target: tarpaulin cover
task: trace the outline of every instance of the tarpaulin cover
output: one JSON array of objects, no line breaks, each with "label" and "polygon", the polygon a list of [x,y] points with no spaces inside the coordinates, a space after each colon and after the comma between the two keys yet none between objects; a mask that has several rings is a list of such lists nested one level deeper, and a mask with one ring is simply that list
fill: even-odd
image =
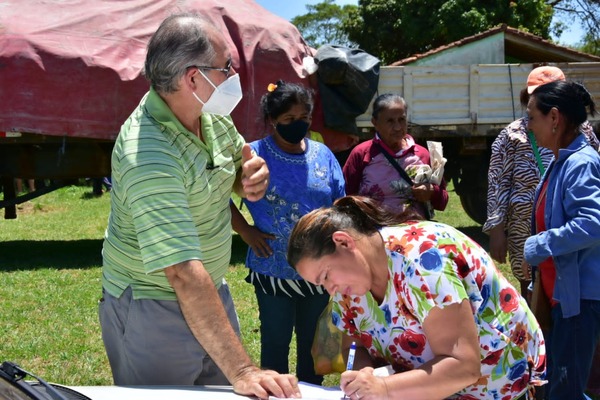
[{"label": "tarpaulin cover", "polygon": [[[280,79],[310,85],[301,64],[305,55],[313,55],[315,51],[307,46],[294,25],[263,8],[252,0],[94,0],[0,0],[0,131],[17,131],[59,136],[72,136],[114,140],[122,124],[148,89],[148,81],[141,75],[148,40],[165,17],[176,12],[195,11],[207,16],[226,36],[232,52],[234,68],[240,75],[245,97],[232,114],[239,131],[250,141],[265,136],[264,126],[258,115],[259,99],[266,91],[267,85]],[[324,128],[322,110],[316,108],[312,129],[323,132],[327,143],[334,151],[347,149],[352,141],[347,135]]]}]

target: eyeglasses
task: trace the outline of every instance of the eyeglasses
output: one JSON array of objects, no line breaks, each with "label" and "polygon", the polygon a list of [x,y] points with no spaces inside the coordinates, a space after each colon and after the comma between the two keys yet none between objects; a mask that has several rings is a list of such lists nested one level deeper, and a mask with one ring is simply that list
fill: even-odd
[{"label": "eyeglasses", "polygon": [[230,57],[227,62],[225,67],[223,68],[214,67],[206,66],[189,66],[204,70],[214,70],[219,71],[225,74],[225,75],[228,79],[232,64],[232,60]]}]

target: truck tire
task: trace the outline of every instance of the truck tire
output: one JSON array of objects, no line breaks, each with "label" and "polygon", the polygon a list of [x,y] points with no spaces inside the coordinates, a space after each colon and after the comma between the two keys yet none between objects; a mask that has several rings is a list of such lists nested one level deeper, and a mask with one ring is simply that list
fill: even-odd
[{"label": "truck tire", "polygon": [[487,196],[486,195],[487,191],[472,191],[468,190],[465,194],[460,196],[461,205],[468,216],[480,225],[484,224],[487,218],[487,205],[486,207]]},{"label": "truck tire", "polygon": [[489,162],[489,157],[482,156],[475,159],[464,160],[461,167],[460,179],[455,191],[459,195],[462,207],[468,216],[477,223],[483,225],[487,218],[487,174]]}]

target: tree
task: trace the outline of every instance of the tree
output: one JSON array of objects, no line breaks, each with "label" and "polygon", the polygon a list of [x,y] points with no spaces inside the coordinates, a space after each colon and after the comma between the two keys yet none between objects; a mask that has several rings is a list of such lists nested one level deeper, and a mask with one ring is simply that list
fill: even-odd
[{"label": "tree", "polygon": [[[343,7],[336,5],[333,0],[324,0],[321,4],[307,5],[308,13],[291,19],[311,46],[317,48],[326,43],[338,44],[349,47],[358,47],[381,59],[384,64],[393,62],[412,55],[423,52],[484,31],[503,23],[549,40],[551,33],[557,36],[574,24],[580,24],[586,34],[577,49],[588,53],[600,55],[600,0],[358,0],[358,6],[347,5]],[[554,15],[559,22],[551,23]]]},{"label": "tree", "polygon": [[351,10],[349,17],[344,19],[341,29],[348,34],[349,39],[359,44],[360,48],[378,57],[385,63],[390,63],[414,54],[423,52],[484,31],[503,23],[545,38],[550,39],[550,28],[553,12],[552,7],[543,0],[514,0],[510,1],[470,0],[359,0],[359,7],[355,10]]},{"label": "tree", "polygon": [[560,22],[553,27],[553,32],[558,37],[569,25],[580,24],[585,33],[580,44],[577,49],[591,54],[600,55],[600,0],[556,0],[549,3],[553,8]]},{"label": "tree", "polygon": [[342,21],[346,19],[352,11],[359,8],[354,5],[345,5],[342,7],[336,4],[334,0],[324,0],[323,2],[313,5],[306,5],[308,13],[300,16],[294,17],[291,21],[298,29],[309,46],[317,48],[325,44],[333,44],[348,47],[357,47],[354,43],[349,40],[348,35],[341,27]]},{"label": "tree", "polygon": [[600,37],[596,36],[596,37],[592,36],[588,33],[584,38],[580,46],[578,46],[578,50],[586,53],[595,55],[600,56]]}]

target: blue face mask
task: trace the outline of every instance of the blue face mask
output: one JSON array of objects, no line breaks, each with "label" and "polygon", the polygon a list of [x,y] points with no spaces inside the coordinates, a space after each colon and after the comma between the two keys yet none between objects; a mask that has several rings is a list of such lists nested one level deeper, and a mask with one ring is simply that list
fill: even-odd
[{"label": "blue face mask", "polygon": [[309,123],[303,120],[299,119],[287,124],[283,124],[279,123],[276,125],[276,129],[280,136],[287,142],[292,144],[296,144],[301,142],[308,132]]}]

